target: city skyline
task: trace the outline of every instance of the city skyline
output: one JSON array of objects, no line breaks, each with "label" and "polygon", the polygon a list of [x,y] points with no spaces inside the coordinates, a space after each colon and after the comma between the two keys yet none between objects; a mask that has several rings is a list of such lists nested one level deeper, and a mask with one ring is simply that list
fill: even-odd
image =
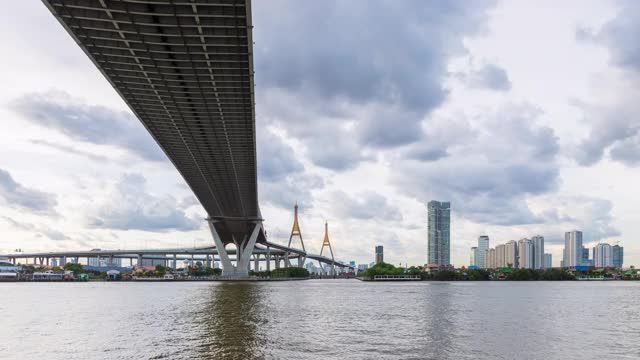
[{"label": "city skyline", "polygon": [[[617,14],[633,13],[634,3],[598,2],[589,7],[570,1],[548,7],[502,1],[458,7],[440,4],[437,22],[424,13],[413,13],[396,35],[408,42],[399,53],[385,33],[374,32],[363,40],[339,33],[315,33],[297,23],[298,17],[273,14],[303,14],[302,18],[327,18],[339,29],[351,19],[336,16],[335,8],[346,14],[358,13],[359,4],[254,3],[256,60],[259,192],[266,230],[274,240],[285,244],[290,233],[290,208],[297,198],[305,217],[305,236],[311,251],[319,252],[325,218],[331,222],[336,258],[365,262],[376,244],[384,245],[389,262],[426,263],[424,228],[426,203],[432,199],[451,201],[451,263],[464,266],[479,234],[489,234],[496,244],[520,238],[521,234],[542,234],[557,266],[562,258],[563,232],[576,228],[584,232],[584,245],[590,248],[600,241],[625,245],[625,264],[640,263],[639,229],[634,224],[639,209],[629,193],[640,176],[633,151],[637,136],[636,110],[640,67],[630,55],[634,44],[623,41],[634,31]],[[0,91],[0,113],[7,123],[0,140],[0,230],[4,235],[0,250],[59,250],[83,248],[206,246],[213,242],[203,221],[204,212],[178,174],[110,86],[40,2],[11,2],[3,16],[2,40],[11,48],[22,49],[6,59],[0,77],[7,86]],[[282,43],[317,43],[318,51],[289,52]],[[375,56],[395,65],[396,73],[377,66],[365,49],[377,48]],[[375,3],[365,9],[372,19],[386,12]],[[534,32],[536,17],[548,19],[543,30]],[[615,119],[611,132],[602,131],[610,118]],[[411,29],[420,29],[426,38],[418,37]],[[326,66],[339,59],[345,66]],[[20,22],[10,14],[25,14]]]}]

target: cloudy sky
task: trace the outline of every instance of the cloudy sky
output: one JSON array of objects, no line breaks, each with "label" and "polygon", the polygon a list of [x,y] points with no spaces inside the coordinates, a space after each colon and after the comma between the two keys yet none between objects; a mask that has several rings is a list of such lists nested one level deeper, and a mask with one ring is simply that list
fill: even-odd
[{"label": "cloudy sky", "polygon": [[[293,202],[299,201],[302,231],[307,249],[319,251],[324,223],[327,219],[335,254],[342,261],[372,262],[374,245],[385,245],[385,259],[393,263],[424,264],[427,258],[426,203],[433,199],[452,202],[452,263],[468,266],[469,250],[480,234],[489,234],[492,245],[537,234],[544,235],[556,266],[560,262],[563,232],[580,228],[589,246],[601,241],[625,245],[625,265],[640,264],[640,190],[640,41],[640,2],[634,1],[400,1],[253,1],[260,202],[271,242],[286,242],[291,228]],[[201,246],[213,243],[203,220],[205,214],[187,186],[128,108],[40,1],[11,1],[0,15],[0,39],[8,51],[0,60],[0,118],[0,253],[20,248],[26,251],[50,251],[67,249]]]}]

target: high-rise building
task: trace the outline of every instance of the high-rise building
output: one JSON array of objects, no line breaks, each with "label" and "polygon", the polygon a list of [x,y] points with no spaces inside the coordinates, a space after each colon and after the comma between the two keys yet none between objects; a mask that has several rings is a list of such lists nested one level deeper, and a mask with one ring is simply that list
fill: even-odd
[{"label": "high-rise building", "polygon": [[613,256],[611,244],[601,243],[596,245],[594,249],[594,266],[597,268],[613,267]]},{"label": "high-rise building", "polygon": [[512,240],[505,244],[505,257],[506,267],[517,268],[518,266],[518,244],[516,241]]},{"label": "high-rise building", "polygon": [[533,249],[534,253],[533,266],[534,269],[544,269],[544,237],[540,235],[537,235],[532,237],[531,241],[533,242]]},{"label": "high-rise building", "polygon": [[428,261],[430,264],[445,265],[450,265],[450,202],[429,201],[428,206]]},{"label": "high-rise building", "polygon": [[545,253],[544,256],[544,263],[543,267],[546,269],[552,268],[552,254],[548,253]]},{"label": "high-rise building", "polygon": [[581,265],[588,266],[592,265],[592,261],[589,258],[589,249],[583,246],[582,249],[582,256]]},{"label": "high-rise building", "polygon": [[470,258],[470,266],[477,266],[477,247],[471,247]]},{"label": "high-rise building", "polygon": [[487,250],[489,249],[489,237],[485,235],[483,235],[478,238],[477,255],[477,266],[482,269],[487,268],[486,259]]},{"label": "high-rise building", "polygon": [[489,248],[491,249],[486,250],[486,258],[485,256],[486,264],[486,268],[489,269],[494,269],[497,267],[496,260],[496,250],[493,248]]},{"label": "high-rise building", "polygon": [[383,246],[381,245],[379,245],[375,247],[375,262],[376,264],[381,263],[384,261],[383,254]]},{"label": "high-rise building", "polygon": [[623,252],[624,248],[618,245],[614,245],[612,248],[613,266],[613,267],[621,269],[623,268],[624,256]]},{"label": "high-rise building", "polygon": [[534,258],[534,249],[533,242],[529,239],[524,238],[518,241],[518,258],[519,268],[528,269],[533,268]]},{"label": "high-rise building", "polygon": [[573,231],[565,233],[565,242],[563,264],[564,267],[573,267],[578,266],[582,264],[582,232],[575,230]]},{"label": "high-rise building", "polygon": [[508,266],[506,264],[506,256],[505,258],[506,253],[505,248],[505,244],[500,244],[495,247],[496,255],[496,268],[504,267]]}]

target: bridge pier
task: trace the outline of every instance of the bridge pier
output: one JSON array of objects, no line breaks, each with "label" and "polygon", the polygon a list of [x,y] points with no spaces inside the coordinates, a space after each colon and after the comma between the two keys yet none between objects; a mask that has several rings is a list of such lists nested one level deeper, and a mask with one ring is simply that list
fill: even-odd
[{"label": "bridge pier", "polygon": [[269,271],[271,270],[271,259],[270,248],[268,245],[266,249],[267,250],[266,259],[266,270]]},{"label": "bridge pier", "polygon": [[256,242],[261,231],[263,230],[261,221],[255,222],[254,228],[250,236],[247,236],[239,243],[234,239],[236,243],[236,265],[234,266],[214,225],[216,220],[210,219],[209,218],[208,223],[213,236],[215,245],[219,255],[222,269],[222,274],[224,277],[237,278],[244,278],[248,277],[251,256],[253,252]]}]

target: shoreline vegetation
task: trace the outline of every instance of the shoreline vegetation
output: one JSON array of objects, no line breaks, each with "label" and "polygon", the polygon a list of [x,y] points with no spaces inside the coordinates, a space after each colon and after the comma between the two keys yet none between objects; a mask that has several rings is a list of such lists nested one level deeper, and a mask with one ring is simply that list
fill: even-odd
[{"label": "shoreline vegetation", "polygon": [[[468,269],[464,267],[457,269],[444,269],[428,272],[421,267],[417,267],[413,266],[408,268],[396,267],[391,264],[381,262],[366,270],[357,276],[366,281],[374,281],[375,276],[382,275],[410,275],[419,276],[422,281],[569,281],[585,279],[586,280],[604,280],[615,279],[626,280],[637,279],[637,277],[627,276],[614,277],[615,275],[602,269],[591,269],[587,271],[569,271],[568,269],[554,268],[541,270],[533,269],[525,269],[503,268],[493,270],[481,269]],[[622,275],[627,274],[620,271]]]},{"label": "shoreline vegetation", "polygon": [[[37,267],[29,265],[17,265],[22,268],[13,280],[22,281],[157,281],[161,280],[168,281],[197,280],[228,280],[222,274],[222,269],[205,267],[198,261],[194,266],[190,266],[176,270],[160,265],[153,267],[141,267],[128,272],[112,271],[100,271],[75,263],[68,263],[61,267]],[[288,267],[267,271],[249,271],[249,279],[258,280],[295,280],[311,278],[307,269],[295,267]],[[40,274],[46,274],[46,278],[39,277],[37,280],[35,276]]]}]

